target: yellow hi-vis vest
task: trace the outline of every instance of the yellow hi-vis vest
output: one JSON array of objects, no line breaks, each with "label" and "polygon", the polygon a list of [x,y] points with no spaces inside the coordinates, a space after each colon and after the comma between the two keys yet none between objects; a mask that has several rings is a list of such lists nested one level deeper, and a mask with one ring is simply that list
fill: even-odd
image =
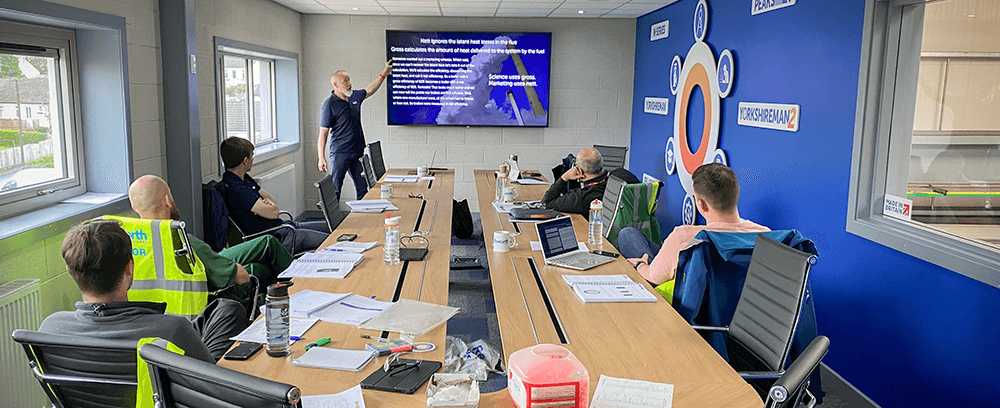
[{"label": "yellow hi-vis vest", "polygon": [[136,349],[137,363],[137,381],[136,408],[153,408],[157,407],[155,393],[152,384],[151,374],[147,364],[138,353],[139,348],[146,344],[154,343],[156,345],[178,354],[184,355],[185,351],[171,342],[166,340],[154,337],[143,338],[138,341]]},{"label": "yellow hi-vis vest", "polygon": [[[118,216],[105,216],[101,218],[119,221],[124,229],[131,237],[134,268],[132,285],[128,293],[128,300],[167,303],[165,313],[185,317],[193,321],[207,306],[209,291],[204,265],[188,244],[183,222],[167,220],[150,220]],[[178,254],[175,250],[185,248],[187,252]]]}]

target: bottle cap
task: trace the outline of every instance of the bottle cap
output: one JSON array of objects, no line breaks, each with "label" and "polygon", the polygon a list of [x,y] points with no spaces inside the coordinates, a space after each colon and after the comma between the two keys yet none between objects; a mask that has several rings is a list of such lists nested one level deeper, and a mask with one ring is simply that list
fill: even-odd
[{"label": "bottle cap", "polygon": [[389,217],[387,213],[387,217],[384,222],[385,226],[397,226],[399,225],[400,217]]},{"label": "bottle cap", "polygon": [[293,285],[293,281],[281,281],[271,285],[267,289],[267,293],[268,297],[288,297],[288,287]]},{"label": "bottle cap", "polygon": [[591,202],[590,209],[593,210],[600,210],[604,207],[602,207],[602,203],[600,200],[596,199]]},{"label": "bottle cap", "polygon": [[507,178],[507,176],[506,172],[501,172],[497,174],[497,178]]}]

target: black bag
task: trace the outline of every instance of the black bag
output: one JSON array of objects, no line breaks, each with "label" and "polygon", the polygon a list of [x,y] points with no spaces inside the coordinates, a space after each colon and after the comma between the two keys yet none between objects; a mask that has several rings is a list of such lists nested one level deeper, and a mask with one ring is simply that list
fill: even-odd
[{"label": "black bag", "polygon": [[557,211],[550,209],[519,208],[518,208],[514,208],[510,210],[510,219],[527,220],[542,220],[551,219],[562,216],[564,215]]},{"label": "black bag", "polygon": [[218,182],[213,180],[203,185],[202,195],[203,201],[203,218],[204,242],[208,244],[212,250],[218,252],[226,247],[229,222],[229,213],[222,196],[219,190],[220,186]]},{"label": "black bag", "polygon": [[452,227],[452,234],[456,237],[462,239],[468,239],[472,237],[474,226],[471,212],[467,199],[460,200],[462,201],[453,200]]}]

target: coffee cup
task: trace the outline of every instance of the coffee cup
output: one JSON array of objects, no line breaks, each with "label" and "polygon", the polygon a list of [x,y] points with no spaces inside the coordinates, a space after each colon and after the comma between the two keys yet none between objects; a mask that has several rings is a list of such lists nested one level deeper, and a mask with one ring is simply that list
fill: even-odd
[{"label": "coffee cup", "polygon": [[417,169],[417,175],[421,177],[429,175],[428,174],[428,167],[426,166],[418,166]]},{"label": "coffee cup", "polygon": [[383,183],[381,186],[380,190],[381,194],[381,198],[385,199],[387,198],[391,198],[393,194],[393,188],[391,184],[387,184]]},{"label": "coffee cup", "polygon": [[511,232],[507,231],[495,231],[493,239],[493,248],[494,252],[507,252],[516,246],[516,241],[515,237]]},{"label": "coffee cup", "polygon": [[513,202],[518,196],[517,190],[513,187],[505,187],[502,194],[501,201],[507,203]]}]

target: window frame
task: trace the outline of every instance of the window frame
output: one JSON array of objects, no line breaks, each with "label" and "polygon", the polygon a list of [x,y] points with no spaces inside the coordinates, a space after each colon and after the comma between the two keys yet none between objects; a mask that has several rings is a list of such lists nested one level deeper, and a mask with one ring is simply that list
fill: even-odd
[{"label": "window frame", "polygon": [[[247,55],[229,51],[219,51],[217,65],[225,66],[224,60],[227,56],[243,59],[246,63],[247,96],[249,105],[247,111],[247,133],[251,142],[257,147],[264,147],[268,144],[278,141],[277,137],[276,116],[277,116],[275,86],[275,59],[265,58]],[[257,140],[255,124],[256,114],[253,108],[254,98],[253,87],[256,83],[254,77],[257,70],[253,67],[255,61],[266,62],[269,67],[269,89],[272,91],[267,108],[270,118],[270,133],[272,137],[262,142]],[[219,120],[220,128],[220,139],[224,140],[227,136],[225,109],[225,86],[226,76],[225,69],[219,71],[223,75],[218,78],[222,86],[219,87],[220,101],[224,104],[219,110],[220,115],[224,116]]]},{"label": "window frame", "polygon": [[[0,42],[6,42],[47,48],[41,56],[50,56],[55,52],[57,59],[59,72],[56,81],[59,91],[60,116],[50,119],[50,128],[57,128],[62,141],[60,140],[65,177],[5,193],[0,193],[0,206],[7,214],[18,214],[37,208],[51,205],[61,201],[87,192],[86,165],[84,158],[84,144],[81,122],[79,94],[79,74],[77,69],[75,32],[71,30],[41,26],[19,22],[3,20],[3,28],[0,28]],[[25,112],[30,111],[30,106],[25,106]],[[15,112],[20,116],[23,112]]]},{"label": "window frame", "polygon": [[912,140],[924,16],[924,0],[869,0],[866,5],[860,69],[846,230],[851,233],[995,287],[1000,287],[1000,251],[982,243],[913,222],[908,222],[882,215],[883,200],[886,193],[906,197],[908,171],[895,171],[908,164]]}]

